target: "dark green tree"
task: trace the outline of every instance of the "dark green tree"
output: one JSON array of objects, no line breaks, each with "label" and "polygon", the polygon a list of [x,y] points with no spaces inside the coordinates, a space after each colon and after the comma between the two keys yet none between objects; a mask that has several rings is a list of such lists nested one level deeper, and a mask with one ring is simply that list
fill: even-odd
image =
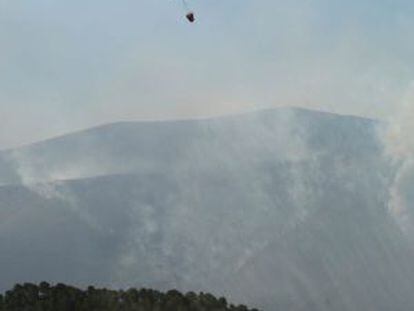
[{"label": "dark green tree", "polygon": [[116,311],[225,311],[229,310],[238,311],[250,311],[246,306],[228,306],[226,299],[222,297],[218,299],[212,295],[207,293],[196,294],[193,292],[183,294],[176,290],[171,290],[165,293],[150,289],[144,289],[138,290],[133,288],[126,291],[121,290],[117,291],[105,289],[97,289],[91,286],[84,290],[62,284],[52,286],[45,282],[43,282],[38,285],[27,283],[21,285],[17,284],[12,290],[6,292],[4,296],[0,295],[0,311]]}]

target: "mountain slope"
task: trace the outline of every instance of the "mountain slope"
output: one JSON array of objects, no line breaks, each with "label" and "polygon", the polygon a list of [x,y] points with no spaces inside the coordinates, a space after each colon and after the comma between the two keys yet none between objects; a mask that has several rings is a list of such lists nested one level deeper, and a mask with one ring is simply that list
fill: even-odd
[{"label": "mountain slope", "polygon": [[101,285],[152,287],[161,289],[202,290],[228,296],[235,301],[272,310],[390,310],[409,310],[414,301],[410,294],[413,288],[412,251],[387,209],[389,183],[393,170],[382,156],[382,147],[376,135],[379,124],[370,120],[295,109],[280,109],[206,120],[114,124],[54,139],[20,149],[3,152],[1,170],[5,172],[0,189],[0,246],[1,288],[10,288],[14,282],[49,280],[84,285],[94,281]]}]

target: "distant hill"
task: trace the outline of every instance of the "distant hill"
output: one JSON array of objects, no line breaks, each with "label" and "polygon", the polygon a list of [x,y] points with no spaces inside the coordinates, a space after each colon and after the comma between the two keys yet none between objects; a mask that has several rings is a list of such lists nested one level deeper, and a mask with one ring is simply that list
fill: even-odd
[{"label": "distant hill", "polygon": [[[62,284],[51,286],[47,282],[42,282],[38,285],[27,283],[21,285],[17,285],[11,290],[7,291],[4,297],[0,294],[0,311],[20,311],[24,310],[29,311],[99,311],[155,311],[153,310],[163,311],[250,311],[247,307],[242,305],[236,306],[227,303],[226,299],[222,297],[218,299],[212,295],[207,293],[201,293],[197,294],[190,292],[183,294],[175,290],[171,290],[166,293],[162,293],[158,291],[149,289],[143,289],[139,290],[132,288],[126,291],[120,290],[96,289],[91,286],[84,290]],[[250,310],[257,311],[255,308]]]},{"label": "distant hill", "polygon": [[414,303],[412,292],[414,286],[413,251],[387,209],[390,182],[395,171],[384,157],[377,131],[381,124],[376,121],[299,109],[275,109],[225,117],[201,120],[117,123],[67,135],[14,150],[3,151],[0,156],[0,291],[24,281],[39,282],[44,279],[84,286],[94,282],[97,286],[138,287],[203,291],[226,296],[233,301],[270,310],[376,310],[410,310]]},{"label": "distant hill", "polygon": [[197,120],[138,122],[124,122],[105,125],[44,141],[17,149],[0,152],[0,184],[13,184],[75,179],[106,175],[139,173],[138,174],[159,172],[165,174],[176,168],[177,164],[198,166],[201,162],[214,165],[218,162],[232,161],[244,166],[246,161],[264,161],[273,163],[282,161],[301,160],[312,152],[333,154],[360,156],[362,161],[380,148],[374,138],[377,122],[369,120],[300,109],[285,109],[271,109],[231,116]]}]

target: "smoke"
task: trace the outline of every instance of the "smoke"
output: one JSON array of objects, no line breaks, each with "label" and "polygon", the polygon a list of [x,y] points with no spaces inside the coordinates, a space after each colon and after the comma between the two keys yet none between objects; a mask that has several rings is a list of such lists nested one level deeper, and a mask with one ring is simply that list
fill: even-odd
[{"label": "smoke", "polygon": [[180,1],[138,1],[104,2],[95,0],[85,3],[77,0],[73,2],[57,1],[26,2],[6,1],[0,2],[0,44],[2,48],[0,60],[0,113],[2,120],[0,127],[0,149],[9,148],[93,125],[121,120],[142,119],[169,119],[219,115],[243,111],[259,107],[300,106],[339,113],[381,117],[392,109],[402,85],[410,79],[412,47],[410,37],[413,27],[408,3],[396,0],[391,9],[385,1],[374,6],[367,2],[361,3],[314,1],[214,1],[191,1],[190,5],[200,17],[200,22],[190,26],[182,17]]},{"label": "smoke", "polygon": [[[148,200],[144,204],[140,198],[127,213],[131,224],[125,246],[120,253],[114,275],[120,284],[128,284],[135,279],[147,285],[166,287],[165,280],[169,280],[171,286],[189,290],[221,289],[226,283],[225,278],[238,273],[275,239],[275,235],[281,239],[316,211],[306,203],[315,201],[313,188],[308,184],[307,173],[294,166],[312,162],[314,153],[309,149],[306,131],[302,129],[294,110],[259,112],[197,121],[192,134],[188,136],[168,174],[174,189],[170,194],[168,188],[157,182],[156,190],[160,198],[165,197],[165,202],[160,203],[155,200]],[[150,268],[138,270],[143,265]]]},{"label": "smoke", "polygon": [[33,154],[27,153],[19,149],[15,149],[9,155],[13,165],[14,171],[17,177],[17,183],[43,199],[47,201],[54,201],[56,208],[66,208],[78,216],[80,220],[87,224],[92,229],[98,231],[105,231],[87,209],[84,209],[79,205],[78,198],[64,182],[64,180],[68,180],[74,178],[80,178],[83,173],[87,172],[87,168],[79,166],[75,167],[71,170],[67,167],[61,167],[61,171],[51,168],[47,169],[41,157],[37,157]]},{"label": "smoke", "polygon": [[411,236],[414,232],[414,208],[413,204],[414,192],[414,135],[414,82],[412,82],[402,100],[400,108],[396,114],[390,118],[389,125],[384,136],[385,148],[386,155],[390,158],[392,162],[397,168],[395,176],[390,189],[389,209],[391,213],[396,219],[404,232]]},{"label": "smoke", "polygon": [[[93,131],[94,135],[106,137],[107,148],[102,147],[103,141],[94,139],[86,132],[72,138],[49,142],[29,150],[16,150],[12,155],[20,183],[41,197],[34,212],[32,201],[12,201],[3,193],[0,198],[14,206],[26,205],[28,217],[22,218],[21,213],[14,217],[24,225],[36,215],[31,227],[26,230],[28,236],[39,236],[38,241],[48,243],[43,254],[35,242],[32,246],[33,252],[46,259],[37,261],[45,266],[56,264],[57,269],[51,272],[52,277],[84,285],[91,280],[114,287],[141,286],[164,289],[207,290],[226,295],[233,300],[258,305],[301,306],[298,310],[317,310],[326,310],[367,309],[373,302],[394,304],[392,293],[402,287],[387,261],[393,253],[394,231],[400,239],[399,231],[384,225],[383,197],[388,185],[383,185],[381,145],[374,138],[376,122],[296,109],[279,109],[226,117],[185,122],[159,122],[136,125],[122,124]],[[393,187],[391,206],[403,205],[407,210],[411,175],[406,170],[413,171],[412,152],[409,148],[410,120],[406,109],[386,131],[387,154],[399,168]],[[88,159],[95,159],[96,165],[101,167],[100,175],[107,175],[108,166],[120,175],[58,182],[54,178],[67,176],[68,168],[96,168]],[[71,244],[62,241],[73,242],[74,249],[59,251],[65,259],[60,263],[50,256],[49,245]],[[14,224],[1,231],[12,230],[9,236],[19,238],[12,246],[13,254],[19,254],[19,247],[26,246],[21,241],[21,227]],[[325,296],[334,304],[348,304],[347,308],[324,307]],[[378,296],[391,288],[391,294],[378,301]],[[16,280],[16,274],[9,272],[9,280]],[[56,227],[56,219],[68,226]],[[12,257],[6,257],[4,266],[8,266]],[[392,260],[398,270],[402,265]],[[400,273],[408,280],[411,274]],[[42,270],[31,269],[41,276]]]}]

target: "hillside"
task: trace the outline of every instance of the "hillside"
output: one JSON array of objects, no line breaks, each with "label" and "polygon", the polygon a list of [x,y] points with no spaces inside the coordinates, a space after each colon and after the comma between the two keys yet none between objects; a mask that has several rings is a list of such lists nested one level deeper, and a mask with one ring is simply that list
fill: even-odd
[{"label": "hillside", "polygon": [[378,121],[297,109],[275,109],[233,116],[201,120],[117,123],[71,134],[14,150],[3,151],[0,156],[1,185],[0,192],[0,290],[4,290],[19,282],[32,281],[66,282],[81,286],[93,283],[100,286],[135,287],[205,291],[227,296],[233,301],[269,310],[409,310],[414,303],[411,293],[414,286],[413,253],[387,209],[389,183],[394,171],[382,155],[382,147],[377,135]]}]

